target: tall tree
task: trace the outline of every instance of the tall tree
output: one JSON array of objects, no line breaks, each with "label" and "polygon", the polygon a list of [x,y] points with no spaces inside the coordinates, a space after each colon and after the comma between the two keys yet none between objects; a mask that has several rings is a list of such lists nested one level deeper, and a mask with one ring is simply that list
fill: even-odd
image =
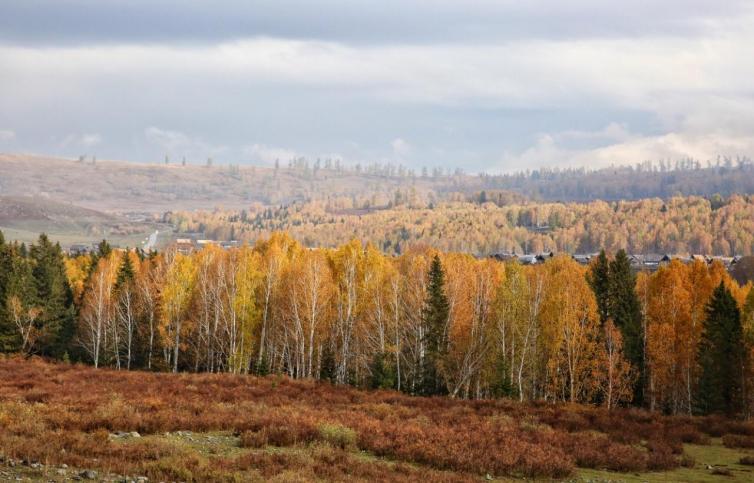
[{"label": "tall tree", "polygon": [[701,368],[701,376],[699,381],[697,403],[699,412],[706,414],[719,412],[729,415],[734,415],[741,411],[743,400],[743,379],[745,363],[745,350],[740,311],[729,289],[721,282],[715,290],[707,308],[707,316],[704,322],[702,336],[699,346],[699,361]]},{"label": "tall tree", "polygon": [[12,257],[11,246],[5,243],[4,236],[0,230],[0,352],[5,352],[10,350],[9,346],[10,340],[14,338],[14,332],[7,317],[6,309],[7,289],[11,269]]},{"label": "tall tree", "polygon": [[33,274],[42,311],[40,318],[40,323],[44,328],[45,338],[41,341],[44,346],[42,353],[49,356],[62,357],[69,350],[76,330],[75,321],[75,311],[73,303],[73,294],[68,280],[63,253],[59,244],[52,244],[46,235],[41,234],[36,245],[32,245],[29,253],[33,264]]},{"label": "tall tree", "polygon": [[0,349],[6,352],[13,352],[20,351],[27,354],[40,351],[40,346],[37,342],[42,342],[47,334],[46,327],[40,324],[41,311],[34,278],[32,272],[32,265],[29,259],[22,255],[16,245],[7,245],[5,249],[2,277],[4,281],[2,305],[0,312],[3,318],[0,325]]},{"label": "tall tree", "polygon": [[604,248],[597,258],[592,264],[588,279],[589,284],[593,291],[597,302],[597,306],[601,324],[604,324],[611,316],[610,310],[611,308],[610,279],[610,264]]},{"label": "tall tree", "polygon": [[422,313],[422,317],[424,328],[425,351],[423,364],[421,392],[425,395],[445,394],[447,390],[444,384],[441,372],[442,359],[447,350],[447,335],[446,330],[449,314],[449,305],[445,290],[445,274],[439,256],[435,255],[432,260],[428,274],[427,293]]},{"label": "tall tree", "polygon": [[643,394],[645,367],[645,353],[641,306],[636,290],[636,276],[633,272],[625,250],[619,250],[609,265],[609,280],[608,287],[610,316],[622,335],[623,347],[626,358],[636,371],[637,375],[634,391],[634,401],[638,404],[643,403]]}]

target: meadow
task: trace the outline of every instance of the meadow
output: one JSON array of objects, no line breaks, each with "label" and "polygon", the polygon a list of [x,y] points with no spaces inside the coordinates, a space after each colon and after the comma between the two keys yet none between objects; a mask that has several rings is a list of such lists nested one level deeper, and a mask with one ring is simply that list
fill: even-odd
[{"label": "meadow", "polygon": [[748,464],[754,461],[754,423],[715,417],[664,416],[638,409],[609,410],[583,405],[542,402],[521,403],[508,400],[460,400],[444,397],[414,397],[388,390],[364,391],[349,387],[276,376],[259,377],[223,374],[164,374],[106,369],[8,356],[0,361],[0,477],[28,476],[34,479],[61,481],[71,477],[104,479],[164,481],[414,481],[420,478],[435,481],[476,481],[484,479],[519,479],[613,481],[709,481],[718,478],[746,481],[752,477]]}]

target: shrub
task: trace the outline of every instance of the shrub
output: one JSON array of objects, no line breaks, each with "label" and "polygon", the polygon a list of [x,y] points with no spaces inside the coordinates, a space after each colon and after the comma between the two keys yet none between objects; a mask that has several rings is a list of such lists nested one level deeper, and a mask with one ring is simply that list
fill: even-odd
[{"label": "shrub", "polygon": [[357,432],[350,428],[339,424],[321,424],[318,428],[320,438],[332,445],[344,449],[354,447],[357,440]]},{"label": "shrub", "polygon": [[732,472],[727,468],[721,467],[716,467],[712,469],[711,474],[721,476],[732,476]]},{"label": "shrub", "polygon": [[665,441],[653,440],[647,442],[647,447],[649,451],[647,463],[647,469],[654,471],[673,469],[678,467],[680,462],[674,455],[674,453],[679,453],[679,451]]},{"label": "shrub", "polygon": [[684,454],[681,458],[679,464],[680,462],[680,466],[687,468],[692,468],[694,467],[696,463],[695,459],[691,456],[687,454]]},{"label": "shrub", "polygon": [[268,442],[266,431],[261,430],[259,431],[244,431],[240,436],[240,446],[244,448],[260,448],[266,446]]},{"label": "shrub", "polygon": [[754,437],[750,436],[741,435],[735,434],[727,434],[722,437],[722,441],[724,445],[729,448],[754,448]]}]

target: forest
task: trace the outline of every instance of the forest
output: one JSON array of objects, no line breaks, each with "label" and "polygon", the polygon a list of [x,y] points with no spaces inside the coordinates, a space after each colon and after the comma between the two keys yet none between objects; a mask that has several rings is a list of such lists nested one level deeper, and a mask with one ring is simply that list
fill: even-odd
[{"label": "forest", "polygon": [[396,257],[383,255],[375,246],[354,240],[333,249],[305,247],[285,233],[273,233],[269,238],[228,250],[212,245],[187,256],[172,249],[156,254],[111,249],[104,241],[95,253],[69,258],[43,235],[30,247],[13,243],[0,243],[0,298],[0,342],[3,351],[90,363],[96,368],[248,374],[283,374],[295,379],[313,379],[362,388],[389,388],[415,395],[447,395],[453,398],[512,398],[522,401],[579,402],[607,407],[638,406],[668,414],[723,414],[748,417],[754,405],[750,359],[754,345],[754,294],[750,283],[741,287],[720,264],[672,262],[653,273],[632,273],[624,250],[599,256],[588,268],[560,255],[537,267],[477,258],[418,245]]},{"label": "forest", "polygon": [[[350,198],[333,197],[323,202],[298,203],[276,207],[256,205],[244,210],[179,211],[166,213],[162,220],[172,225],[180,232],[202,233],[205,237],[218,240],[234,239],[252,242],[269,237],[274,231],[286,231],[307,247],[336,247],[354,239],[373,243],[385,253],[400,254],[413,244],[424,243],[444,252],[462,252],[483,256],[504,252],[521,254],[548,251],[575,253],[593,253],[603,249],[613,252],[623,249],[632,254],[696,254],[730,256],[754,254],[754,196],[673,197],[666,200],[655,198],[632,201],[573,203],[538,203],[521,201],[507,193],[482,191],[470,201],[428,202],[415,193],[397,191],[391,200],[354,200]],[[372,209],[385,203],[390,207]]]}]

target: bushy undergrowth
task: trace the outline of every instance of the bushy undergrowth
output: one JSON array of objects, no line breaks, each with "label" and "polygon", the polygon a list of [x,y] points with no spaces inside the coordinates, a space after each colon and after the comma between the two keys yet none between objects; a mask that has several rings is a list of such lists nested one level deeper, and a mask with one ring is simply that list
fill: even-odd
[{"label": "bushy undergrowth", "polygon": [[[352,388],[274,377],[266,378],[205,374],[159,374],[105,370],[32,360],[0,359],[0,447],[9,457],[86,467],[96,464],[124,474],[142,472],[154,480],[233,480],[240,473],[251,471],[261,479],[343,479],[351,475],[357,479],[410,480],[434,470],[433,479],[463,479],[484,474],[552,478],[566,477],[579,467],[629,472],[672,469],[685,462],[681,443],[707,443],[709,438],[702,429],[725,432],[724,444],[742,446],[752,441],[751,425],[714,418],[665,417],[638,410],[606,410],[578,405],[526,404],[503,400],[462,401],[445,398],[416,398],[389,391],[362,392]],[[143,435],[177,431],[230,431],[239,436],[241,448],[250,448],[236,458],[222,457],[205,458],[157,439],[143,438],[123,443],[112,442],[110,432],[137,431]],[[390,464],[356,458],[352,450],[365,451],[395,462]],[[305,452],[281,453],[251,450],[270,446],[301,449]],[[422,470],[404,463],[425,465]]]}]

